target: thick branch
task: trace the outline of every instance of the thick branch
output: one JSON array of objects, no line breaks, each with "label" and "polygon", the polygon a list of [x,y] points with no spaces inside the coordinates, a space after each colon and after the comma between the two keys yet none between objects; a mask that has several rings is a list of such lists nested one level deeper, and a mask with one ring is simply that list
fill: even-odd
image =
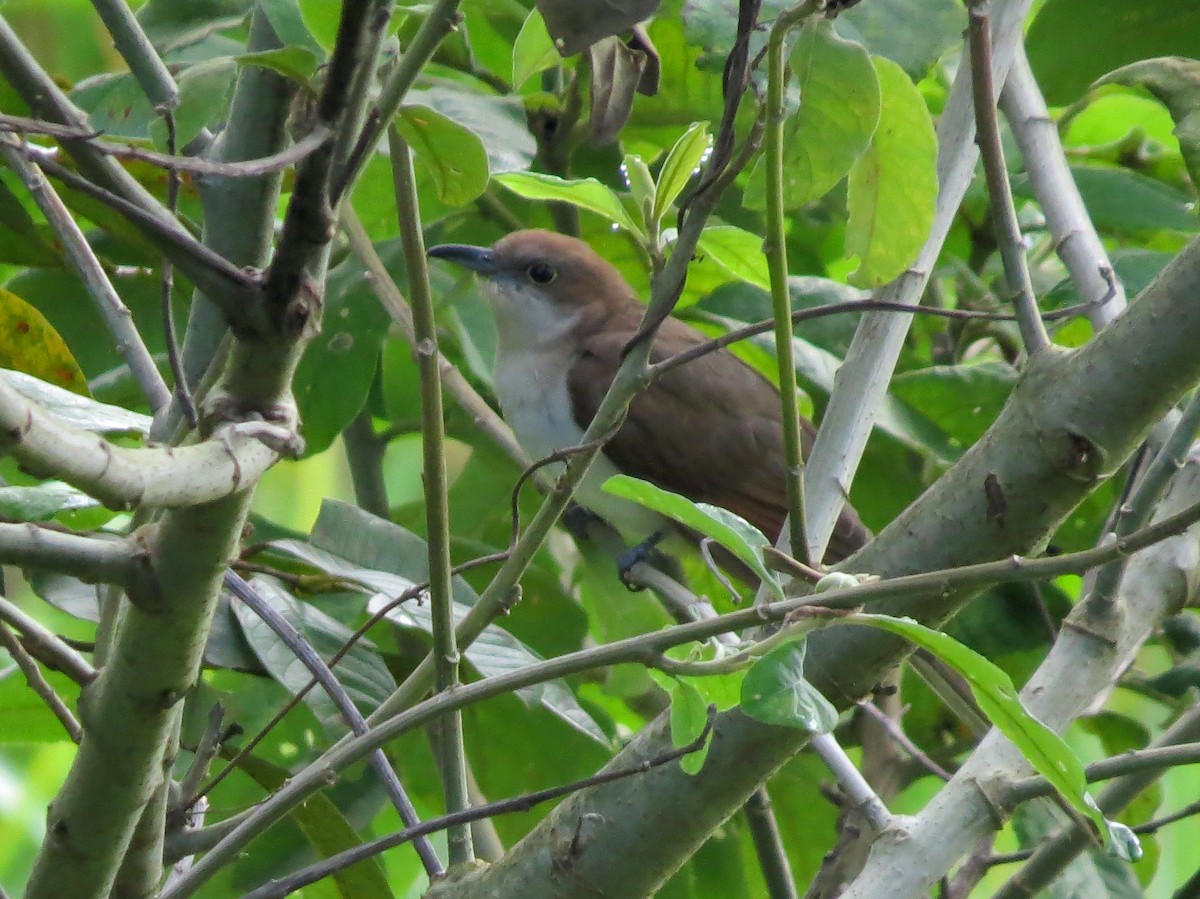
[{"label": "thick branch", "polygon": [[[1200,240],[1189,245],[1121,318],[1086,347],[1072,354],[1044,353],[1042,362],[1032,365],[997,422],[960,462],[853,560],[855,569],[885,576],[963,565],[1037,547],[1083,497],[1118,466],[1166,408],[1200,377],[1200,360],[1194,352],[1200,325],[1186,310],[1200,289]],[[523,895],[540,896],[569,882],[574,895],[644,895],[653,891],[755,788],[805,742],[804,734],[765,726],[732,711],[720,717],[706,768],[695,778],[670,765],[629,786],[573,795],[494,867],[460,890],[465,899],[483,895],[496,882]],[[856,628],[832,628],[811,635],[806,670],[815,686],[842,708],[866,693],[905,652],[897,641]],[[888,603],[880,609],[937,625],[953,614],[969,594],[949,589]],[[668,740],[665,720],[659,720],[636,738],[615,762],[653,755]],[[1000,486],[1007,506],[998,517],[983,486],[991,475]],[[556,833],[583,833],[568,857],[557,850]],[[597,821],[621,821],[597,833]],[[1077,679],[1075,670],[1055,684]],[[943,830],[931,841],[946,840]]]},{"label": "thick branch", "polygon": [[285,429],[263,422],[246,422],[220,427],[208,441],[181,448],[128,448],[114,445],[99,435],[71,427],[17,393],[12,387],[0,380],[0,446],[31,471],[64,480],[114,509],[139,507],[177,507],[216,500],[245,489],[279,458],[280,452],[294,436]]}]

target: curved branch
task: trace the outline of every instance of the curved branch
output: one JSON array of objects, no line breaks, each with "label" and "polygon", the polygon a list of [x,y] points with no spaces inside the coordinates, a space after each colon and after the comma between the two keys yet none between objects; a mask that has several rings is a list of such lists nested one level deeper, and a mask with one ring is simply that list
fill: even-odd
[{"label": "curved branch", "polygon": [[180,507],[211,501],[237,493],[254,484],[285,450],[290,451],[296,435],[283,427],[264,422],[247,422],[223,425],[204,443],[178,448],[127,448],[114,445],[97,434],[71,427],[28,400],[0,380],[0,446],[33,472],[54,476],[91,495],[111,508],[156,507]]},{"label": "curved branch", "polygon": [[[32,523],[0,523],[0,564],[10,564],[24,567],[47,568],[63,574],[74,576],[88,583],[106,583],[127,586],[133,581],[135,568],[134,551],[125,540],[84,535],[42,527]],[[18,628],[24,630],[20,624],[13,622]]]}]

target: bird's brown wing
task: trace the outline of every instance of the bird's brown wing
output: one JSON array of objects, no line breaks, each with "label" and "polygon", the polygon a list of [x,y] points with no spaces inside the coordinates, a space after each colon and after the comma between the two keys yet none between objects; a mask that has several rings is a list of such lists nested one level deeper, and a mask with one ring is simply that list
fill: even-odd
[{"label": "bird's brown wing", "polygon": [[[724,507],[752,523],[774,541],[780,533],[786,513],[785,457],[778,393],[768,381],[728,351],[720,350],[668,371],[634,399],[625,422],[604,451],[620,470],[697,501]],[[622,350],[636,331],[637,320],[609,327],[586,341],[568,379],[574,417],[582,429],[591,421],[619,366]],[[651,353],[651,361],[660,361],[705,340],[702,334],[676,319],[667,319],[661,327]],[[836,527],[826,560],[837,561],[857,549],[871,536],[852,508],[847,505]],[[806,456],[816,434],[811,424],[804,420],[803,449]]]}]

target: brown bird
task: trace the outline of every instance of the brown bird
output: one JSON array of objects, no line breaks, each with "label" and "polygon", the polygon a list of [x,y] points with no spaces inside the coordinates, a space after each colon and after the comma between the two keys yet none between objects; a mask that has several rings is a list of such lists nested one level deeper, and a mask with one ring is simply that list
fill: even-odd
[{"label": "brown bird", "polygon": [[[580,442],[622,362],[622,350],[636,333],[645,310],[617,269],[580,240],[542,230],[524,230],[506,236],[490,248],[455,244],[434,246],[428,254],[477,272],[496,319],[499,341],[493,382],[504,415],[525,450],[535,459]],[[666,522],[656,513],[600,490],[604,481],[620,471],[696,501],[723,507],[752,523],[774,543],[787,515],[784,443],[778,392],[772,384],[726,349],[719,349],[666,372],[632,400],[626,419],[577,488],[577,502],[611,523],[629,541],[636,545],[663,531]],[[658,331],[649,356],[656,363],[706,341],[705,336],[681,321],[668,317]],[[859,548],[871,535],[848,503],[838,521],[825,560],[838,561]],[[815,437],[814,425],[802,419],[803,454],[807,457]]]}]

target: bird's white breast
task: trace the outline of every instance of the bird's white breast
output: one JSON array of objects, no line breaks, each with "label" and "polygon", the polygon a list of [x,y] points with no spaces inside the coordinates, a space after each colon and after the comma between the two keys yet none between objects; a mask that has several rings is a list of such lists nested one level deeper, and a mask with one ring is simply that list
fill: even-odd
[{"label": "bird's white breast", "polygon": [[[495,302],[500,341],[494,373],[494,384],[503,414],[525,451],[536,460],[583,442],[583,430],[576,424],[568,391],[568,374],[577,357],[569,332],[573,321],[554,316],[553,311],[527,299],[516,317],[508,303]],[[662,517],[638,505],[617,498],[603,491],[600,486],[619,470],[602,454],[594,461],[575,493],[579,503],[610,522],[629,543],[640,543],[663,527]],[[550,469],[559,473],[564,466],[557,464]]]}]

